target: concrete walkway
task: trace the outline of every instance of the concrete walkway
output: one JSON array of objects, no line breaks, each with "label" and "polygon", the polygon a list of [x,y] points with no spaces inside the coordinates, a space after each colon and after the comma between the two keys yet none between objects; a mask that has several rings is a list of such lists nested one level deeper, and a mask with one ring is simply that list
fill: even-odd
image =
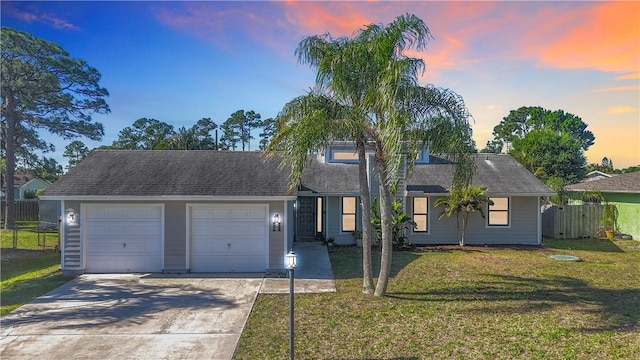
[{"label": "concrete walkway", "polygon": [[[327,247],[318,243],[296,243],[293,249],[297,256],[297,262],[298,266],[295,271],[294,278],[295,293],[315,293],[336,292],[335,282],[330,260],[328,254]],[[289,278],[265,278],[259,293],[274,294],[289,293]]]}]

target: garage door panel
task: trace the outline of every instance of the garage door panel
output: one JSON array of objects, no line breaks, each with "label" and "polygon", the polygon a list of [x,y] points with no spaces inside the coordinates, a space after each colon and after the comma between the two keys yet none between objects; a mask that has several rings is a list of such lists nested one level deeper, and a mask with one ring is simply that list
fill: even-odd
[{"label": "garage door panel", "polygon": [[248,256],[245,255],[241,256],[232,256],[234,255],[228,257],[229,265],[232,271],[257,272],[263,272],[264,270],[263,259],[262,255]]},{"label": "garage door panel", "polygon": [[112,221],[125,219],[131,217],[127,217],[126,214],[125,209],[121,207],[110,207],[105,209],[104,214],[105,212],[105,218],[109,219]]},{"label": "garage door panel", "polygon": [[126,229],[125,234],[126,236],[130,236],[144,238],[158,238],[161,234],[161,229],[157,223],[143,222],[144,223],[139,223],[123,227]]},{"label": "garage door panel", "polygon": [[139,253],[144,254],[149,252],[153,252],[153,250],[154,250],[152,246],[146,242],[135,242],[131,241],[127,243],[126,244],[126,251],[132,253]]},{"label": "garage door panel", "polygon": [[98,237],[105,234],[109,228],[109,226],[93,221],[88,221],[87,224],[84,229],[88,237]]},{"label": "garage door panel", "polygon": [[267,224],[262,223],[264,224],[253,224],[249,226],[249,232],[251,236],[260,237],[265,237],[267,232]]},{"label": "garage door panel", "polygon": [[247,218],[255,220],[260,220],[265,219],[266,215],[266,209],[264,208],[262,209],[250,209],[247,215]]},{"label": "garage door panel", "polygon": [[191,248],[194,255],[197,254],[209,253],[211,250],[211,243],[203,239],[203,240],[192,238],[192,244]]},{"label": "garage door panel", "polygon": [[105,209],[103,208],[88,207],[85,211],[86,216],[87,220],[91,219],[93,221],[104,219],[105,215]]},{"label": "garage door panel", "polygon": [[192,236],[196,237],[200,237],[207,236],[212,233],[213,229],[213,224],[203,221],[194,221],[193,223],[192,221],[191,232]]},{"label": "garage door panel", "polygon": [[199,253],[199,255],[211,255],[217,252],[223,251],[227,251],[229,241],[225,241],[225,239],[221,239],[217,240],[213,238],[207,237],[203,237],[201,238],[192,240],[193,244],[191,249],[194,250],[194,255]]},{"label": "garage door panel", "polygon": [[231,243],[231,247],[229,248],[229,252],[237,255],[242,253],[255,255],[257,254],[259,255],[264,253],[264,249],[262,247],[262,243],[254,239],[248,239],[237,239]]}]

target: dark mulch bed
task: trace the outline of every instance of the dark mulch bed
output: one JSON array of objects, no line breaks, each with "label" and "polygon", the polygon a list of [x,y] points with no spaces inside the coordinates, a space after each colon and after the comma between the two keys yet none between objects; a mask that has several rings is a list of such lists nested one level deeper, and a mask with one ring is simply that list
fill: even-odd
[{"label": "dark mulch bed", "polygon": [[474,252],[475,251],[498,250],[511,250],[534,251],[548,251],[548,248],[543,246],[533,245],[467,245],[463,246],[455,245],[415,245],[415,248],[411,251],[424,252],[453,251],[453,250]]}]

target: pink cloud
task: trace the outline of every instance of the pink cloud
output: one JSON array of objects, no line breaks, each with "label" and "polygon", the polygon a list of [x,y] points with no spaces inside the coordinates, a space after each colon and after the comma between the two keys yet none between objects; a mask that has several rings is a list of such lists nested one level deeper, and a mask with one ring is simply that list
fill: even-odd
[{"label": "pink cloud", "polygon": [[46,24],[56,29],[80,31],[81,29],[77,26],[64,19],[49,13],[44,13],[37,10],[32,10],[30,11],[17,9],[9,4],[7,6],[3,6],[3,11],[11,16],[29,23],[38,22]]},{"label": "pink cloud", "polygon": [[610,114],[621,114],[637,112],[638,110],[637,108],[630,106],[615,106],[613,107],[609,107],[607,112]]},{"label": "pink cloud", "polygon": [[611,87],[598,89],[591,91],[594,92],[612,92],[625,91],[629,91],[640,90],[640,85],[627,85],[629,86],[625,86]]},{"label": "pink cloud", "polygon": [[233,48],[235,35],[240,34],[291,59],[294,48],[304,36],[330,32],[333,37],[350,36],[358,29],[370,23],[387,24],[400,14],[413,13],[422,18],[432,31],[435,40],[430,42],[426,52],[410,52],[409,55],[425,59],[429,73],[450,69],[462,69],[470,63],[518,60],[530,60],[541,66],[566,69],[581,68],[630,73],[637,73],[640,62],[640,35],[637,30],[640,26],[640,2],[626,2],[587,3],[581,2],[400,2],[304,2],[286,1],[282,2],[223,3],[219,2],[186,2],[168,8],[158,2],[156,17],[168,26],[206,38],[217,46]]},{"label": "pink cloud", "polygon": [[[556,15],[549,13],[546,21],[547,25],[539,29],[535,28],[528,34],[527,38],[534,46],[527,47],[529,55],[536,57],[541,65],[562,68],[574,69],[583,68],[605,71],[628,72],[637,71],[640,63],[640,34],[638,30],[640,26],[640,2],[606,2],[604,3],[593,3]],[[562,26],[563,23],[571,26]]]},{"label": "pink cloud", "polygon": [[640,70],[639,72],[631,73],[620,75],[615,78],[617,80],[627,80],[640,79]]}]

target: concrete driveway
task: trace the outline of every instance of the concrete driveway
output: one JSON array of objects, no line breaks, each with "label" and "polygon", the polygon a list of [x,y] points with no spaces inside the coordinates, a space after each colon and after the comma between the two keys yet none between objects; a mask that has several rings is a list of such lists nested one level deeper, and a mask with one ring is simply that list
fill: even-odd
[{"label": "concrete driveway", "polygon": [[231,359],[240,336],[260,288],[262,278],[258,276],[251,278],[210,278],[179,276],[171,277],[159,275],[83,275],[1,318],[0,359],[190,359],[194,358],[221,359]]}]

